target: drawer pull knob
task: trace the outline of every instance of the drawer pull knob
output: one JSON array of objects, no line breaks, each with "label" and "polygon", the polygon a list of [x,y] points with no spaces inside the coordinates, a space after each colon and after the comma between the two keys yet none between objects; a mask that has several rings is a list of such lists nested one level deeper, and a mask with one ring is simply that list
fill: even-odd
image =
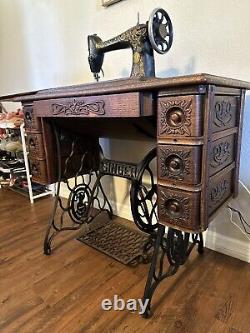
[{"label": "drawer pull knob", "polygon": [[173,107],[169,109],[166,115],[167,119],[166,119],[169,126],[172,127],[177,127],[182,126],[182,125],[185,120],[185,116],[183,110],[177,107]]},{"label": "drawer pull knob", "polygon": [[25,119],[28,121],[32,121],[32,117],[30,113],[31,112],[26,112],[25,115]]},{"label": "drawer pull knob", "polygon": [[174,199],[168,199],[165,203],[166,211],[168,215],[172,218],[178,218],[182,216],[183,210],[182,204],[178,201]]},{"label": "drawer pull knob", "polygon": [[172,154],[166,158],[165,163],[166,168],[168,169],[170,173],[176,175],[180,174],[183,171],[184,165],[183,161],[178,155]]},{"label": "drawer pull knob", "polygon": [[33,149],[35,149],[36,145],[35,147],[35,143],[33,139],[30,139],[29,142],[29,146]]},{"label": "drawer pull knob", "polygon": [[33,174],[37,174],[38,173],[38,169],[36,165],[34,163],[32,166],[32,172]]}]

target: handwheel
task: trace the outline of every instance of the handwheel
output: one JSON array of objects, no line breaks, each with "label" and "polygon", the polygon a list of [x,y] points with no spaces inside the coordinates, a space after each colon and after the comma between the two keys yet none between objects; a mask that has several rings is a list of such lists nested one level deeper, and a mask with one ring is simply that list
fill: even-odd
[{"label": "handwheel", "polygon": [[155,51],[161,54],[168,52],[172,45],[173,39],[173,28],[172,23],[169,16],[165,10],[161,8],[157,8],[155,9],[154,9],[149,18],[148,25],[148,33],[150,42],[152,46]]},{"label": "handwheel", "polygon": [[134,221],[138,228],[143,231],[151,234],[156,230],[158,226],[157,217],[157,184],[155,184],[152,169],[152,164],[156,158],[156,147],[150,151],[138,166],[138,171],[136,179],[132,181],[130,192],[131,209]]}]

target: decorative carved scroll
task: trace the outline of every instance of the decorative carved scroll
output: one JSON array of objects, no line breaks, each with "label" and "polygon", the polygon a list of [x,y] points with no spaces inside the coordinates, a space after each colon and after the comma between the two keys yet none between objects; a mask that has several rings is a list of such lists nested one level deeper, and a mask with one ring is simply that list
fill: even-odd
[{"label": "decorative carved scroll", "polygon": [[88,115],[91,113],[99,115],[104,115],[105,111],[104,107],[106,103],[102,100],[95,102],[89,103],[85,103],[84,100],[80,100],[74,99],[73,102],[69,102],[65,104],[53,103],[52,106],[52,114],[55,115],[63,114],[68,115]]},{"label": "decorative carved scroll", "polygon": [[169,100],[164,102],[160,102],[161,109],[160,120],[160,134],[177,134],[182,135],[191,136],[191,132],[190,128],[191,124],[192,100],[191,97],[190,99],[181,99],[175,100],[177,99]]},{"label": "decorative carved scroll", "polygon": [[221,101],[217,101],[214,108],[214,117],[213,121],[216,126],[219,127],[223,127],[227,126],[230,122],[232,118],[232,107],[231,103],[227,100],[223,100]]},{"label": "decorative carved scroll", "polygon": [[222,200],[227,192],[228,192],[230,185],[229,181],[226,179],[224,179],[218,183],[211,189],[210,194],[210,199],[212,204],[216,204],[222,201]]},{"label": "decorative carved scroll", "polygon": [[229,142],[225,141],[224,142],[220,142],[218,145],[214,146],[210,157],[210,166],[214,168],[216,168],[221,165],[225,163],[230,157],[232,153],[232,148]]}]

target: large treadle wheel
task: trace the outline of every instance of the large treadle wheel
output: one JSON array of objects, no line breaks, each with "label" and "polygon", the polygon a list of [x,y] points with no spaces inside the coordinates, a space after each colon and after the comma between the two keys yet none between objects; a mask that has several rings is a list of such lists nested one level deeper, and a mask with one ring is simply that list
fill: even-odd
[{"label": "large treadle wheel", "polygon": [[138,228],[143,231],[152,234],[156,230],[158,226],[157,217],[157,185],[154,181],[154,178],[152,168],[156,158],[156,147],[150,151],[138,166],[138,170],[136,179],[132,181],[132,184],[130,192],[131,208],[132,213],[134,221]]}]

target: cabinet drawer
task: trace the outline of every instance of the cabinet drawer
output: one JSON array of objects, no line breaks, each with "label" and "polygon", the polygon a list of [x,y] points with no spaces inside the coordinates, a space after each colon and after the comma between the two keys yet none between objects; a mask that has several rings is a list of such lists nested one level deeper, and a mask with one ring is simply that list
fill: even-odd
[{"label": "cabinet drawer", "polygon": [[27,149],[29,153],[29,156],[38,159],[45,159],[45,154],[43,141],[42,134],[31,134],[31,133],[27,135],[26,143],[27,145]]},{"label": "cabinet drawer", "polygon": [[41,184],[46,184],[48,183],[47,170],[46,162],[47,161],[43,160],[30,159],[30,168],[32,176],[32,180]]},{"label": "cabinet drawer", "polygon": [[173,189],[168,187],[158,186],[158,210],[159,222],[163,224],[172,226],[176,228],[182,228],[194,231],[198,231],[200,223],[200,192],[193,192],[176,189]]},{"label": "cabinet drawer", "polygon": [[209,216],[231,196],[233,192],[233,183],[234,169],[226,173],[221,175],[216,175],[210,178],[209,182],[208,195],[208,212]]},{"label": "cabinet drawer", "polygon": [[235,135],[229,135],[231,136],[224,137],[211,143],[211,145],[209,149],[209,176],[211,176],[230,164],[235,160]]},{"label": "cabinet drawer", "polygon": [[23,109],[24,114],[24,118],[25,128],[26,130],[36,132],[36,131],[40,132],[41,130],[41,120],[38,118],[34,116],[33,106],[25,106]]},{"label": "cabinet drawer", "polygon": [[201,179],[201,146],[173,145],[158,145],[158,178],[165,180],[172,181],[180,181],[183,183],[195,185],[200,183]]},{"label": "cabinet drawer", "polygon": [[133,93],[128,93],[108,95],[92,96],[44,100],[34,102],[34,109],[37,116],[44,117],[98,117],[102,118],[107,117],[135,117],[153,115],[152,96],[150,93],[143,93],[135,92]]},{"label": "cabinet drawer", "polygon": [[216,95],[215,97],[214,104],[212,112],[212,132],[217,132],[237,126],[237,112],[240,112],[240,97],[238,96],[224,96]]},{"label": "cabinet drawer", "polygon": [[185,95],[187,96],[182,96],[166,97],[158,98],[157,108],[158,126],[158,138],[171,137],[193,137],[202,136],[203,129],[202,128],[202,116],[204,112],[202,112],[203,100],[203,95]]}]

